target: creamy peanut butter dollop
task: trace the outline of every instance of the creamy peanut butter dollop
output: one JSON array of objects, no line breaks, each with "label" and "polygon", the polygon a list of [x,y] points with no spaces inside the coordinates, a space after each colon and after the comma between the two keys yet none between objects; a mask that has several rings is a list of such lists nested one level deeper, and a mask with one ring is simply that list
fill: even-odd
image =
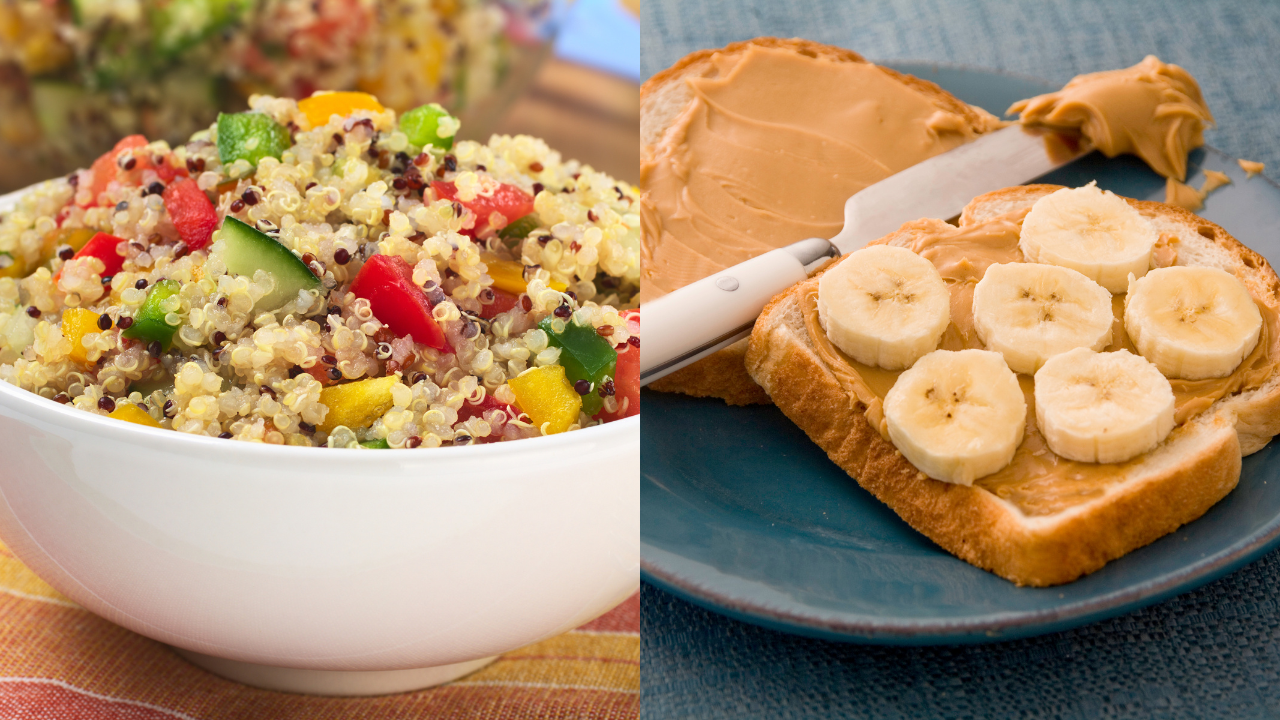
[{"label": "creamy peanut butter dollop", "polygon": [[[941,339],[940,349],[953,350],[984,347],[973,326],[973,288],[992,264],[1025,261],[1018,246],[1023,212],[960,228],[935,220],[920,220],[903,227],[915,229],[915,239],[908,247],[935,265],[951,293],[951,323]],[[1072,461],[1053,454],[1037,426],[1034,401],[1034,379],[1029,375],[1018,375],[1028,407],[1024,439],[1008,466],[973,483],[1014,504],[1025,516],[1049,515],[1101,496],[1109,486],[1124,479],[1112,466]],[[1170,379],[1175,398],[1175,421],[1180,425],[1211,406],[1218,398],[1265,384],[1280,364],[1280,318],[1267,304],[1257,303],[1264,320],[1261,338],[1254,349],[1228,377],[1194,381]],[[817,280],[808,279],[801,305],[807,331],[824,363],[831,369],[847,392],[864,406],[866,419],[888,441],[882,402],[900,373],[864,365],[844,354],[828,340],[820,326],[816,308]],[[1123,326],[1124,295],[1114,295],[1113,300],[1113,339],[1106,351],[1126,350],[1138,354]],[[1160,239],[1153,254],[1152,267],[1162,267],[1176,264],[1178,239],[1167,234]]]},{"label": "creamy peanut butter dollop", "polygon": [[1161,62],[1156,56],[1147,56],[1142,62],[1129,68],[1080,75],[1072,79],[1062,90],[1020,101],[1009,108],[1008,113],[1018,113],[1023,124],[1078,130],[1109,158],[1125,153],[1138,155],[1156,172],[1165,177],[1185,182],[1188,151],[1203,145],[1203,127],[1214,122],[1195,79],[1181,67]]},{"label": "creamy peanut butter dollop", "polygon": [[963,105],[936,88],[865,62],[809,56],[792,50],[753,46],[737,52],[713,55],[714,76],[685,78],[694,97],[641,168],[643,245],[641,301],[652,299],[742,261],[805,238],[834,236],[842,227],[844,201],[855,192],[909,166],[971,140],[1001,123],[988,113]]}]

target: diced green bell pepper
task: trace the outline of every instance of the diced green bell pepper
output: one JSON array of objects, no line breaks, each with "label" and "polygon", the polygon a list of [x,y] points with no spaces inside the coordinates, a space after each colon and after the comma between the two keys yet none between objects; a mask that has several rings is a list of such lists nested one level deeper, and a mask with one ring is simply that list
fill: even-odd
[{"label": "diced green bell pepper", "polygon": [[522,240],[539,227],[539,219],[535,213],[530,213],[511,222],[498,233],[501,238],[508,240]]},{"label": "diced green bell pepper", "polygon": [[564,330],[558,334],[554,330],[554,317],[548,317],[539,323],[539,328],[547,333],[550,345],[561,349],[559,364],[565,368],[567,378],[572,385],[579,380],[587,380],[592,386],[589,392],[582,396],[583,410],[588,416],[594,416],[603,407],[603,399],[599,394],[600,387],[606,377],[612,377],[616,371],[617,353],[609,342],[598,334],[594,328],[576,324],[571,319],[564,321]]},{"label": "diced green bell pepper", "polygon": [[148,343],[158,341],[163,349],[168,349],[178,325],[169,325],[165,320],[167,313],[160,306],[166,300],[178,294],[182,286],[175,280],[162,280],[153,284],[143,303],[135,315],[133,324],[122,333],[123,337],[141,340]]},{"label": "diced green bell pepper", "polygon": [[456,126],[457,122],[442,106],[436,103],[430,103],[408,111],[401,116],[399,126],[413,144],[425,148],[430,145],[445,150],[452,148],[454,140],[452,132],[446,137],[441,137],[439,125],[442,118],[450,118],[449,124]]},{"label": "diced green bell pepper", "polygon": [[368,449],[390,449],[389,442],[384,438],[368,441],[359,443],[361,447]]},{"label": "diced green bell pepper", "polygon": [[222,163],[229,164],[242,159],[256,166],[261,159],[268,156],[279,159],[290,146],[290,137],[287,129],[265,114],[253,112],[231,114],[219,113],[217,124],[217,145]]},{"label": "diced green bell pepper", "polygon": [[74,119],[81,112],[98,110],[92,103],[94,98],[83,86],[63,81],[42,78],[31,81],[30,88],[32,101],[30,105],[35,111],[37,120],[47,142],[61,146],[65,144],[64,139],[72,135]]},{"label": "diced green bell pepper", "polygon": [[149,395],[158,390],[173,390],[174,386],[174,379],[166,374],[160,374],[156,377],[148,379],[143,379],[131,382],[128,389],[129,393],[137,392],[141,393],[144,397]]},{"label": "diced green bell pepper", "polygon": [[231,24],[252,5],[251,0],[169,0],[168,2],[143,4],[148,10],[154,45],[165,56],[175,56],[191,50],[199,43]]},{"label": "diced green bell pepper", "polygon": [[113,4],[99,0],[72,0],[71,5],[73,19],[76,24],[83,26],[100,22],[107,10],[111,8]]}]

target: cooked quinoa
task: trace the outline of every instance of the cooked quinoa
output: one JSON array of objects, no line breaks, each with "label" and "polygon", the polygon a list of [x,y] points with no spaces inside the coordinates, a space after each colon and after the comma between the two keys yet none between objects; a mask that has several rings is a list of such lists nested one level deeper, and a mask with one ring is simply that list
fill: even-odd
[{"label": "cooked quinoa", "polygon": [[[254,95],[250,113],[218,120],[273,121],[284,139],[279,157],[223,162],[228,142],[216,123],[175,148],[163,141],[123,143],[92,167],[33,187],[0,220],[0,303],[0,380],[85,411],[199,435],[291,445],[410,448],[516,439],[601,423],[639,412],[629,376],[576,380],[557,338],[572,334],[618,354],[617,373],[630,373],[638,358],[639,190],[559,154],[535,137],[494,135],[487,144],[451,140],[458,122],[441,114],[436,127],[442,143],[415,146],[395,112],[377,105],[336,115],[315,128],[296,100]],[[401,267],[401,258],[443,339],[430,344],[396,331],[372,310],[379,295],[351,290],[363,268]],[[276,307],[285,276],[264,267],[249,273],[237,257],[232,218],[280,245],[310,271],[300,289]],[[174,199],[180,187],[209,201],[218,229],[202,243]],[[597,412],[538,423],[531,416],[564,415],[565,385]],[[533,212],[520,219],[489,209],[503,196],[531,202]],[[91,248],[100,245],[105,232],[119,268],[112,274]],[[155,327],[173,336],[166,343],[145,334]],[[335,418],[359,418],[362,425],[334,425]]]}]

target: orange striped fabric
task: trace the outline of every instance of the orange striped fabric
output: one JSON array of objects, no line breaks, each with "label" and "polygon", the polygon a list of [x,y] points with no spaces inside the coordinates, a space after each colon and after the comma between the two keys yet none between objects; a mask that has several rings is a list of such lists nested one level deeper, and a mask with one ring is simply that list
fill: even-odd
[{"label": "orange striped fabric", "polygon": [[89,613],[39,579],[0,544],[0,717],[53,718],[60,720],[212,720],[258,718],[277,720],[371,720],[416,718],[489,720],[578,719],[620,720],[639,716],[639,594],[597,620],[557,637],[508,653],[490,666],[450,684],[418,692],[370,698],[325,698],[264,691],[224,680],[187,663],[162,644],[136,634]]}]

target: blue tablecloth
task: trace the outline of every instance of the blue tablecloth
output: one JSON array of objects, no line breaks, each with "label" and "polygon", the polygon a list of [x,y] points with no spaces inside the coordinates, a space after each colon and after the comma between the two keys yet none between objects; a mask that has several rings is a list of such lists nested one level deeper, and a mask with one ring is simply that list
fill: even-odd
[{"label": "blue tablecloth", "polygon": [[[1280,552],[1212,584],[1148,609],[1072,631],[1021,641],[966,647],[892,648],[823,642],[770,631],[703,610],[647,585],[642,590],[643,718],[795,718],[1280,718],[1280,601],[1275,597],[1280,571]],[[804,3],[763,0],[643,0],[640,72],[647,78],[689,52],[761,35],[805,38],[848,47],[872,59],[940,61],[1024,73],[1063,83],[1076,74],[1131,65],[1150,53],[1186,68],[1198,79],[1219,126],[1205,134],[1209,143],[1232,155],[1266,162],[1270,170],[1280,170],[1280,2],[1067,2],[979,0],[813,0]]]}]

